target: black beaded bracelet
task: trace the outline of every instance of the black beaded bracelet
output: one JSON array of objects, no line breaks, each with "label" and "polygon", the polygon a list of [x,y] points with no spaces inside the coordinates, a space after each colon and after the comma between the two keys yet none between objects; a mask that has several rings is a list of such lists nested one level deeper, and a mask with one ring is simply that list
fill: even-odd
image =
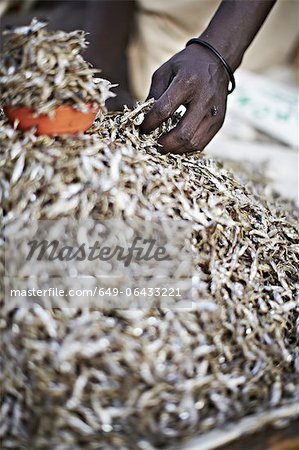
[{"label": "black beaded bracelet", "polygon": [[213,47],[210,43],[199,38],[192,38],[187,42],[186,47],[191,44],[197,44],[208,48],[209,49],[216,55],[223,65],[228,75],[230,80],[231,86],[228,91],[228,94],[232,93],[234,90],[236,86],[234,75],[232,70],[228,63],[226,61],[218,51],[217,49]]}]

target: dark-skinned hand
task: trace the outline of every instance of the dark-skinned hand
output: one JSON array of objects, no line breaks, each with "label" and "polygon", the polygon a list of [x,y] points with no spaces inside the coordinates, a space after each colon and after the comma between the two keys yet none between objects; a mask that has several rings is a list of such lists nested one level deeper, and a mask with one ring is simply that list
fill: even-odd
[{"label": "dark-skinned hand", "polygon": [[[145,133],[149,133],[160,125],[174,113],[180,105],[184,105],[187,110],[175,128],[160,137],[159,142],[162,146],[161,153],[180,153],[202,151],[222,126],[225,117],[228,87],[228,79],[225,69],[210,50],[195,44],[191,44],[183,50],[175,55],[158,69],[153,75],[150,91],[148,98],[155,98],[155,103],[146,116],[140,130]],[[217,114],[213,115],[213,107],[217,108]]]}]

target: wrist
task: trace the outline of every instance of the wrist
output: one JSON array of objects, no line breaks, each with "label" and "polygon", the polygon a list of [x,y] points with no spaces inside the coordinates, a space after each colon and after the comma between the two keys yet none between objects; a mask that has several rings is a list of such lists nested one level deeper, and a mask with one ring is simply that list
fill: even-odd
[{"label": "wrist", "polygon": [[235,80],[234,76],[233,71],[228,63],[219,52],[215,47],[205,40],[204,40],[200,38],[192,38],[187,42],[186,47],[190,45],[199,45],[209,50],[209,52],[215,56],[221,64],[227,75],[230,82],[230,85],[228,89],[228,94],[232,93],[234,91],[235,87]]},{"label": "wrist", "polygon": [[202,33],[199,38],[207,42],[213,46],[223,57],[226,60],[233,72],[239,67],[242,61],[245,51],[242,47],[241,43],[237,42],[232,43],[232,41],[227,42],[219,37],[212,32],[208,29]]}]

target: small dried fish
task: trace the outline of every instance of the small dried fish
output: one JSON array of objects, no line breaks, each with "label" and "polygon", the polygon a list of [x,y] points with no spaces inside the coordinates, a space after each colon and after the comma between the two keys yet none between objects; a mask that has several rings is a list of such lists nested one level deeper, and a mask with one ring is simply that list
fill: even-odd
[{"label": "small dried fish", "polygon": [[38,114],[48,114],[62,104],[68,104],[80,110],[86,108],[85,103],[90,102],[103,108],[107,98],[115,96],[109,89],[113,86],[106,80],[93,77],[99,70],[92,68],[90,64],[85,61],[80,54],[88,45],[83,31],[74,31],[70,33],[62,32],[51,32],[46,29],[47,22],[33,19],[29,26],[14,28],[4,31],[4,51],[0,58],[0,100],[3,105],[14,106],[25,106],[35,109]]},{"label": "small dried fish", "polygon": [[[25,223],[32,224],[35,220],[67,217],[100,220],[112,217],[135,218],[151,221],[154,214],[169,221],[183,219],[192,225],[193,233],[190,239],[194,259],[192,311],[151,309],[127,310],[98,310],[71,308],[61,299],[57,309],[19,308],[8,315],[0,311],[0,324],[4,345],[0,356],[2,368],[0,376],[2,398],[0,435],[4,449],[31,448],[35,450],[149,450],[178,444],[182,439],[222,427],[224,423],[240,419],[251,413],[271,412],[267,423],[275,421],[275,408],[288,408],[288,418],[295,415],[295,408],[286,405],[299,402],[299,366],[298,223],[299,213],[295,205],[274,194],[256,172],[239,166],[232,172],[215,160],[198,155],[160,155],[157,141],[160,134],[170,129],[178,118],[169,121],[149,135],[140,134],[138,126],[152,104],[151,100],[118,114],[104,114],[87,133],[78,136],[38,137],[31,131],[24,134],[10,126],[4,118],[0,120],[0,214],[6,237],[26,236]],[[92,72],[78,54],[85,45],[83,33],[49,33],[34,21],[31,35],[23,27],[11,32],[8,48],[12,50],[13,58],[4,53],[0,80],[1,96],[8,102],[16,104],[23,98],[27,105],[39,107],[40,94],[50,101],[51,96],[39,81],[42,75],[30,55],[29,46],[49,62],[49,75],[56,105],[62,100],[55,84],[57,79],[70,88],[65,97],[76,103],[76,87],[87,83],[84,100],[89,100]],[[4,236],[0,238],[0,272],[4,274]],[[15,52],[26,49],[22,56],[22,69],[16,66]],[[72,55],[76,61],[73,73],[65,62]],[[104,82],[100,81],[100,92],[97,101],[104,101]],[[55,66],[48,55],[56,55],[59,62]],[[0,293],[0,305],[4,300],[4,289]],[[20,75],[28,74],[21,83]]]}]

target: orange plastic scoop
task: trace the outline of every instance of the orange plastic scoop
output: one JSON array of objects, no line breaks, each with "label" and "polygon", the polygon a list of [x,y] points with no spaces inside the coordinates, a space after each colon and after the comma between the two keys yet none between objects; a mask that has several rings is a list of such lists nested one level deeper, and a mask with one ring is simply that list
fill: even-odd
[{"label": "orange plastic scoop", "polygon": [[35,111],[27,107],[13,107],[5,106],[4,110],[10,122],[13,123],[16,119],[19,121],[18,128],[23,131],[27,131],[33,127],[37,128],[36,135],[45,135],[52,136],[64,134],[77,134],[86,131],[93,123],[96,117],[99,108],[93,108],[91,103],[86,104],[89,110],[86,114],[67,105],[63,105],[56,108],[54,117],[50,117],[46,115],[35,116]]}]

